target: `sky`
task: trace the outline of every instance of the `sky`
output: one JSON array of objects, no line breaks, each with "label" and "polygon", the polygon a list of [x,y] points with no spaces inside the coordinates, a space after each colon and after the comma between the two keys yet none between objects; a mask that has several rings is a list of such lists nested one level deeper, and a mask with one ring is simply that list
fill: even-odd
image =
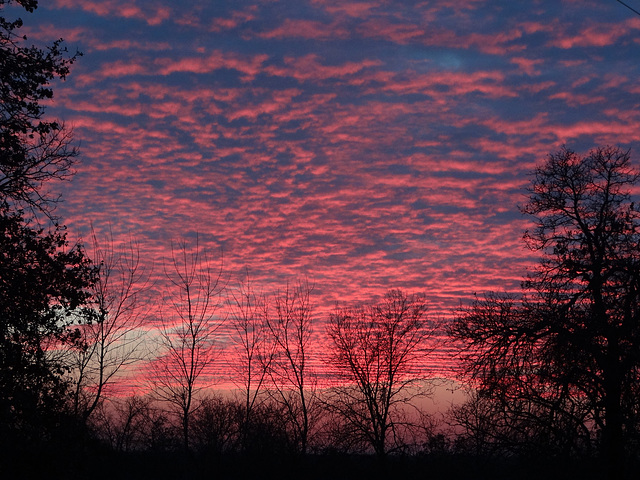
[{"label": "sky", "polygon": [[[64,38],[69,49],[83,52],[65,83],[58,83],[47,114],[63,119],[72,128],[81,153],[76,176],[64,188],[64,201],[57,209],[72,235],[87,237],[91,222],[98,232],[112,231],[117,240],[133,237],[139,243],[144,261],[161,273],[172,244],[184,240],[222,256],[230,283],[248,269],[254,283],[269,291],[304,278],[314,285],[314,304],[327,311],[337,302],[371,301],[393,287],[426,294],[433,315],[449,317],[456,308],[486,291],[515,292],[538,255],[526,249],[521,236],[532,223],[517,208],[526,202],[531,170],[564,145],[581,153],[606,143],[628,149],[636,160],[640,151],[640,17],[616,0],[549,0],[518,2],[507,0],[426,1],[272,0],[44,0],[34,15],[24,14],[25,32],[33,42]],[[640,10],[640,1],[629,0],[628,4]]]}]

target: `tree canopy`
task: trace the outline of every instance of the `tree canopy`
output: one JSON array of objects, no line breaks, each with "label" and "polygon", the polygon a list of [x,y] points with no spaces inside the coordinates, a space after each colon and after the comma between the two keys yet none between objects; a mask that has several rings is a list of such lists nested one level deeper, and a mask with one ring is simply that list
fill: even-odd
[{"label": "tree canopy", "polygon": [[30,227],[20,213],[8,212],[6,206],[0,209],[0,427],[3,431],[0,437],[8,441],[17,437],[28,439],[39,439],[43,429],[64,407],[66,363],[58,354],[61,347],[77,342],[75,331],[67,328],[74,320],[78,308],[84,304],[88,296],[88,287],[94,279],[94,270],[81,249],[77,247],[69,248],[64,230],[59,226],[48,232]]},{"label": "tree canopy", "polygon": [[3,15],[5,4],[16,3],[30,13],[37,7],[37,0],[0,0],[0,99],[0,201],[8,201],[33,207],[37,210],[50,213],[54,202],[58,200],[58,196],[45,189],[48,180],[68,178],[73,172],[72,167],[78,151],[71,145],[71,133],[58,119],[44,119],[45,108],[42,102],[53,97],[52,82],[56,79],[65,79],[78,54],[69,56],[61,38],[44,48],[26,44],[27,38],[18,34],[23,22],[21,18],[10,20]]},{"label": "tree canopy", "polygon": [[530,440],[532,430],[542,436],[541,443],[558,443],[575,448],[598,439],[602,454],[612,468],[619,463],[626,444],[638,435],[638,373],[640,369],[640,216],[631,196],[632,189],[638,185],[639,174],[631,164],[629,152],[613,147],[593,149],[584,157],[566,148],[553,155],[534,171],[529,200],[521,210],[534,218],[535,228],[524,235],[527,245],[541,254],[540,262],[523,283],[523,295],[520,300],[498,295],[489,295],[461,313],[451,332],[463,344],[465,368],[484,396],[493,400],[511,426],[523,432],[522,440]]},{"label": "tree canopy", "polygon": [[68,57],[60,39],[44,49],[25,45],[26,37],[17,34],[23,23],[21,19],[9,20],[3,16],[6,4],[15,3],[31,13],[37,6],[36,0],[0,0],[0,126],[0,433],[3,455],[22,441],[33,442],[47,439],[65,406],[67,363],[60,355],[61,348],[78,343],[77,330],[68,328],[76,319],[89,296],[89,288],[95,279],[95,270],[80,246],[68,244],[64,226],[51,221],[45,229],[30,215],[25,215],[23,208],[28,207],[34,213],[44,213],[52,220],[53,203],[59,198],[46,189],[50,179],[63,179],[72,173],[70,169],[77,152],[70,145],[70,134],[59,121],[44,118],[43,101],[52,97],[51,82],[57,78],[65,78],[76,56]]}]

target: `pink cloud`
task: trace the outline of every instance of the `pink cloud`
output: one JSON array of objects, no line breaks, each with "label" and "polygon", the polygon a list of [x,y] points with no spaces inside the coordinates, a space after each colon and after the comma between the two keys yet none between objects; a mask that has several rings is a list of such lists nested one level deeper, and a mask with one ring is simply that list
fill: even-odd
[{"label": "pink cloud", "polygon": [[139,63],[135,63],[117,60],[103,65],[99,75],[104,78],[115,77],[121,77],[135,75],[145,74],[149,72],[148,67]]},{"label": "pink cloud", "polygon": [[564,101],[569,105],[574,107],[582,105],[587,105],[595,103],[606,103],[606,97],[601,95],[585,94],[580,94],[572,92],[565,91],[553,94],[548,97],[550,99],[560,99]]},{"label": "pink cloud", "polygon": [[381,19],[373,19],[363,23],[359,28],[359,33],[365,37],[384,38],[400,44],[406,44],[416,39],[424,38],[426,35],[424,28],[418,25],[406,23],[391,23],[387,20]]},{"label": "pink cloud", "polygon": [[102,51],[117,50],[122,50],[129,51],[133,50],[142,51],[166,51],[171,50],[171,45],[167,42],[143,42],[124,39],[115,40],[107,42],[103,42],[93,38],[89,38],[85,40],[92,50]]},{"label": "pink cloud", "polygon": [[612,45],[617,42],[622,37],[631,34],[635,34],[640,28],[640,20],[636,18],[632,18],[622,23],[609,24],[605,23],[601,23],[590,25],[584,28],[579,32],[575,34],[569,34],[562,31],[562,30],[555,32],[554,38],[550,41],[549,45],[564,49],[568,49],[576,47],[603,47]]},{"label": "pink cloud", "polygon": [[211,54],[177,59],[166,57],[161,57],[154,60],[147,57],[142,57],[131,60],[119,60],[102,64],[98,70],[90,73],[80,73],[75,76],[76,81],[83,86],[107,78],[118,78],[139,75],[149,76],[154,75],[169,75],[176,72],[201,74],[208,73],[221,69],[234,69],[243,74],[242,81],[249,81],[262,70],[262,65],[267,59],[269,55],[263,54],[251,56],[237,55],[216,51]]},{"label": "pink cloud", "polygon": [[452,48],[476,49],[481,52],[493,55],[503,55],[524,50],[525,46],[515,42],[522,38],[522,33],[517,27],[508,32],[492,33],[482,33],[474,32],[461,34],[460,32],[436,26],[410,22],[406,20],[392,21],[387,18],[374,18],[364,21],[358,28],[359,34],[366,38],[382,38],[400,44],[406,44],[413,43],[431,46],[442,46]]},{"label": "pink cloud", "polygon": [[249,21],[256,19],[256,13],[255,15],[256,8],[255,6],[251,6],[242,11],[236,11],[232,12],[231,16],[227,18],[214,18],[211,24],[210,31],[215,32],[219,32],[235,28]]},{"label": "pink cloud", "polygon": [[176,59],[166,57],[156,60],[155,65],[160,69],[156,72],[162,75],[168,75],[175,72],[206,73],[221,69],[234,69],[244,74],[243,79],[246,81],[252,79],[262,68],[262,64],[268,59],[268,55],[262,54],[251,56],[243,56],[219,51],[215,51],[204,57],[195,57]]},{"label": "pink cloud", "polygon": [[632,141],[636,141],[640,140],[640,122],[626,123],[618,121],[584,121],[578,122],[572,125],[555,125],[552,129],[559,139],[566,143],[571,140],[586,135],[595,137],[600,144],[623,144]]},{"label": "pink cloud", "polygon": [[292,19],[285,19],[280,26],[268,31],[259,33],[257,36],[266,39],[285,38],[321,39],[325,40],[348,37],[349,33],[347,29],[336,24],[328,25],[314,20]]},{"label": "pink cloud", "polygon": [[328,12],[337,16],[345,15],[356,18],[362,18],[368,16],[372,10],[380,7],[383,3],[378,1],[374,1],[362,2],[363,1],[346,2],[338,0],[312,0],[312,4],[313,4],[322,8]]},{"label": "pink cloud", "polygon": [[144,9],[129,1],[117,0],[102,0],[98,1],[90,0],[54,0],[54,4],[57,8],[80,9],[93,13],[99,16],[108,17],[132,18],[144,21],[150,25],[156,26],[171,18],[172,12],[169,8],[158,4],[150,5],[145,5]]},{"label": "pink cloud", "polygon": [[382,64],[377,60],[363,60],[359,62],[347,62],[337,65],[324,65],[319,61],[319,57],[313,53],[302,57],[288,57],[284,59],[285,66],[268,66],[263,70],[267,73],[274,76],[289,76],[303,81],[308,80],[323,80],[331,78],[338,78],[355,75],[364,70]]},{"label": "pink cloud", "polygon": [[[505,74],[500,71],[477,71],[473,73],[449,71],[444,70],[425,74],[421,74],[413,72],[405,79],[393,79],[381,88],[398,93],[427,93],[437,97],[459,96],[474,92],[482,93],[492,98],[509,97],[514,97],[518,95],[517,91],[505,82]],[[444,92],[442,87],[447,88]]]},{"label": "pink cloud", "polygon": [[512,57],[509,62],[516,64],[520,69],[522,71],[528,75],[535,76],[540,74],[540,70],[536,68],[539,65],[543,64],[545,60],[539,59],[534,59],[523,57]]}]

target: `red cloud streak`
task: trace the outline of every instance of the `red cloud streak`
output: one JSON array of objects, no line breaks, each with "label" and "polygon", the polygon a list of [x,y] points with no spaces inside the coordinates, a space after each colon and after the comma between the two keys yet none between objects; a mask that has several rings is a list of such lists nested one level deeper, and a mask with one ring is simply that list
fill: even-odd
[{"label": "red cloud streak", "polygon": [[[520,236],[532,223],[519,214],[533,167],[564,144],[581,152],[599,144],[614,144],[637,151],[640,144],[640,68],[635,60],[639,21],[614,5],[543,2],[525,13],[508,1],[438,2],[411,3],[322,0],[247,3],[195,1],[188,8],[171,2],[55,0],[38,12],[29,39],[47,41],[62,35],[86,54],[74,67],[68,81],[58,85],[48,111],[72,126],[82,152],[77,177],[66,188],[59,212],[76,236],[87,238],[90,221],[100,234],[111,228],[117,240],[137,238],[144,261],[156,273],[153,294],[168,293],[162,270],[170,255],[172,242],[199,237],[200,246],[223,257],[223,269],[231,287],[248,268],[258,288],[272,292],[305,277],[314,287],[318,339],[314,366],[323,364],[323,321],[337,302],[376,301],[391,287],[427,294],[433,318],[451,318],[459,307],[485,291],[518,292],[520,281],[537,256],[525,248]],[[448,350],[440,350],[423,371],[441,373],[453,363]],[[216,368],[225,371],[224,355]]]}]

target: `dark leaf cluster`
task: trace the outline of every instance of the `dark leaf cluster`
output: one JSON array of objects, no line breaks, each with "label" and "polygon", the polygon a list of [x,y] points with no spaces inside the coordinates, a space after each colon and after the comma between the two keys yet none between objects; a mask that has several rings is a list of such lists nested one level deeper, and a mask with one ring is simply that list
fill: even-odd
[{"label": "dark leaf cluster", "polygon": [[522,298],[491,294],[461,312],[450,333],[461,342],[464,372],[478,389],[477,406],[504,428],[503,440],[514,445],[513,433],[519,432],[519,443],[530,445],[533,437],[541,438],[540,444],[557,447],[555,451],[584,453],[596,445],[614,477],[638,435],[638,394],[640,358],[640,216],[632,198],[632,190],[637,187],[640,175],[631,164],[629,152],[615,147],[601,147],[583,156],[564,148],[535,170],[528,203],[522,207],[522,212],[533,217],[536,228],[524,235],[527,245],[541,254],[540,262],[524,281]]},{"label": "dark leaf cluster", "polygon": [[3,205],[0,209],[0,421],[1,437],[8,441],[18,436],[40,438],[44,433],[38,429],[64,407],[66,385],[64,380],[65,362],[57,354],[63,346],[76,343],[78,335],[68,328],[88,298],[88,289],[94,280],[95,272],[81,248],[68,246],[64,229],[55,226],[48,232],[30,226],[19,212],[13,212]]},{"label": "dark leaf cluster", "polygon": [[47,120],[43,118],[45,110],[43,102],[53,97],[52,82],[56,79],[65,79],[73,63],[79,54],[69,55],[60,38],[44,48],[26,44],[27,38],[18,33],[23,24],[20,18],[11,20],[4,17],[4,6],[15,2],[31,13],[37,6],[36,0],[0,0],[0,93],[0,200],[26,204],[38,210],[50,211],[52,201],[57,201],[57,197],[44,190],[45,184],[53,178],[62,179],[70,177],[77,152],[71,144],[70,133],[59,120]]}]

